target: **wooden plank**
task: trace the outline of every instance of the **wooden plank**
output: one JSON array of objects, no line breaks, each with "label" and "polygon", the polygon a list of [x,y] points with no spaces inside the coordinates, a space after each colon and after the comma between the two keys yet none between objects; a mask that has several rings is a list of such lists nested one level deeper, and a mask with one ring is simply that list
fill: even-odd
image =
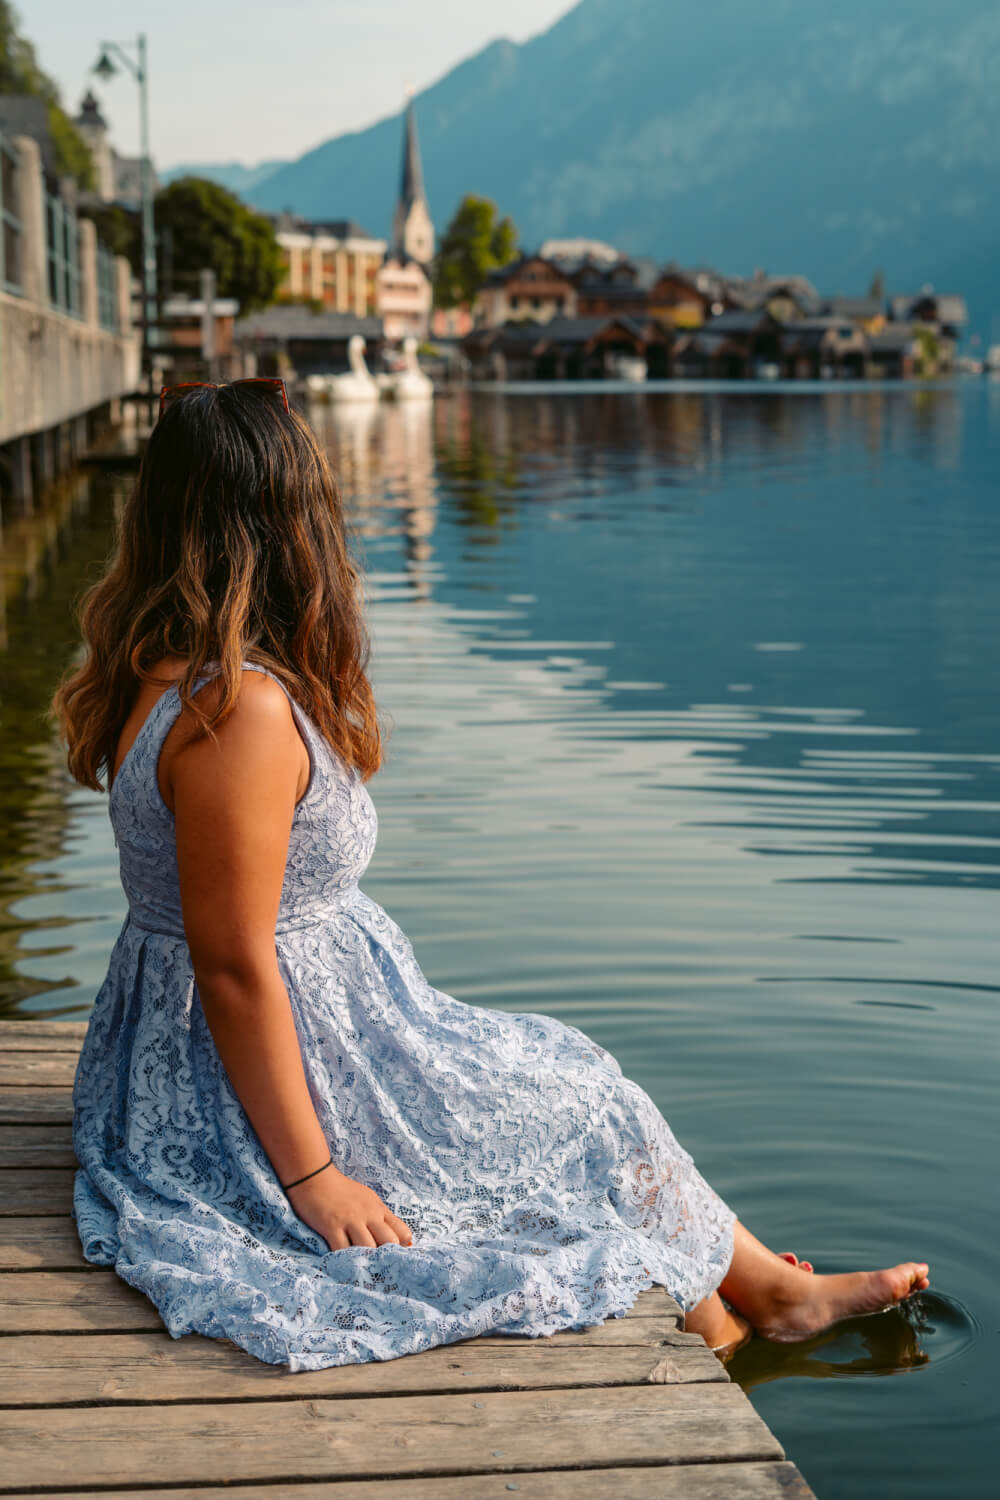
[{"label": "wooden plank", "polygon": [[[512,1479],[509,1473],[477,1476],[473,1494],[467,1477],[396,1480],[388,1490],[385,1481],[330,1483],[277,1484],[266,1488],[226,1485],[225,1500],[343,1500],[508,1500],[513,1491],[523,1500],[816,1500],[793,1464],[781,1461],[652,1467],[520,1472]],[[217,1488],[181,1488],[114,1491],[114,1500],[219,1500]],[[74,1493],[74,1500],[108,1500],[108,1490]],[[12,1496],[9,1500],[33,1500],[38,1491]]]},{"label": "wooden plank", "polygon": [[23,1087],[5,1086],[0,1095],[0,1124],[42,1123],[55,1124],[71,1123],[73,1115],[72,1087]]},{"label": "wooden plank", "polygon": [[57,1166],[76,1167],[76,1160],[73,1150],[71,1125],[43,1125],[23,1124],[18,1126],[0,1125],[0,1167],[40,1168]]},{"label": "wooden plank", "polygon": [[87,1021],[75,1021],[15,1020],[0,1020],[0,1052],[35,1050],[79,1051],[87,1029]]},{"label": "wooden plank", "polygon": [[46,1051],[0,1052],[0,1087],[48,1086],[72,1086],[78,1059],[78,1051],[64,1052]]},{"label": "wooden plank", "polygon": [[59,1216],[0,1217],[0,1271],[39,1269],[53,1270],[76,1269],[86,1266],[75,1221],[67,1214]]},{"label": "wooden plank", "polygon": [[364,1479],[625,1465],[671,1464],[782,1459],[783,1451],[738,1387],[728,1383],[588,1389],[360,1399],[244,1402],[232,1405],[194,1404],[0,1411],[0,1450],[5,1455],[1,1487],[8,1490],[70,1486],[142,1484],[152,1477],[167,1485],[287,1480],[290,1466],[298,1479]]},{"label": "wooden plank", "polygon": [[9,1272],[0,1279],[0,1333],[81,1332],[162,1330],[162,1322],[151,1302],[141,1293],[126,1284],[111,1270],[94,1269],[86,1272]]},{"label": "wooden plank", "polygon": [[727,1380],[724,1369],[703,1343],[693,1348],[670,1343],[674,1325],[646,1320],[640,1325],[644,1341],[622,1346],[600,1342],[480,1340],[443,1346],[399,1359],[291,1374],[283,1367],[263,1364],[229,1342],[192,1335],[175,1341],[165,1334],[38,1336],[12,1336],[0,1340],[0,1406],[57,1406],[69,1403],[232,1401],[294,1396],[375,1396],[491,1390],[685,1383]]},{"label": "wooden plank", "polygon": [[[112,1269],[93,1267],[84,1271],[9,1271],[0,1282],[0,1333],[124,1332],[160,1330],[163,1324],[149,1299],[124,1282]],[[654,1292],[641,1294],[639,1304],[654,1310],[646,1316],[609,1319],[603,1327],[622,1329],[618,1343],[646,1341],[645,1325],[652,1323],[676,1326],[670,1311],[676,1304]],[[528,1339],[518,1341],[537,1346],[540,1340]],[[503,1336],[503,1344],[513,1341]]]},{"label": "wooden plank", "polygon": [[17,1169],[0,1169],[0,1216],[23,1215],[64,1215],[71,1209],[75,1168],[41,1168],[28,1171]]}]

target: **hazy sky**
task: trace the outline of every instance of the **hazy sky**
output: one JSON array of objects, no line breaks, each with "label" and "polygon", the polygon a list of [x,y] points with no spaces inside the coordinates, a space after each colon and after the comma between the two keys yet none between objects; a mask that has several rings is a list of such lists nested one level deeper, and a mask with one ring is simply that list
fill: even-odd
[{"label": "hazy sky", "polygon": [[119,149],[128,155],[138,149],[137,87],[123,76],[106,85],[88,75],[103,39],[128,40],[144,30],[148,43],[153,156],[160,168],[184,162],[240,160],[249,163],[272,157],[292,157],[331,136],[367,125],[399,108],[407,85],[421,89],[499,35],[520,41],[547,28],[575,0],[304,0],[16,0],[24,33],[35,43],[42,66],[56,78],[72,113],[89,82],[95,88]]}]

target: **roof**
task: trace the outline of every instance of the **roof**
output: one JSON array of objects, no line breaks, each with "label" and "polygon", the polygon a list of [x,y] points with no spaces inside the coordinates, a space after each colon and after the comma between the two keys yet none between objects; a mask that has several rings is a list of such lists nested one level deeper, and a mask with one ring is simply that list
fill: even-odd
[{"label": "roof", "polygon": [[[205,303],[203,299],[194,299],[183,296],[175,296],[166,299],[163,305],[163,316],[169,319],[196,318],[203,317],[205,310]],[[212,312],[215,317],[235,317],[239,314],[240,305],[237,299],[215,297],[212,303]]]},{"label": "roof", "polygon": [[77,125],[107,128],[107,123],[101,113],[99,103],[92,90],[88,90],[81,102],[80,111],[73,122]]},{"label": "roof", "polygon": [[803,275],[771,276],[755,274],[753,278],[726,278],[724,283],[726,292],[730,299],[746,309],[762,307],[775,297],[785,295],[793,299],[803,308],[819,309],[820,297],[815,287]]},{"label": "roof", "polygon": [[546,265],[557,275],[568,281],[571,274],[565,269],[568,263],[535,254],[522,254],[503,266],[496,268],[486,276],[483,286],[491,286],[502,285],[514,277],[526,264],[540,262]]},{"label": "roof", "polygon": [[884,302],[878,297],[838,297],[828,298],[823,305],[826,313],[835,318],[846,318],[850,320],[863,320],[876,318],[884,312]]},{"label": "roof", "polygon": [[378,340],[383,337],[383,324],[381,318],[361,318],[347,313],[329,312],[313,313],[309,307],[295,304],[275,304],[249,316],[237,325],[239,336],[248,338],[309,339],[336,341],[358,334],[367,339]]},{"label": "roof", "polygon": [[618,315],[585,317],[556,317],[542,326],[542,339],[543,343],[573,344],[586,343],[609,326],[620,326],[635,339],[644,340],[646,336],[642,326],[632,317]]},{"label": "roof", "polygon": [[299,234],[309,236],[325,235],[339,240],[354,239],[367,240],[384,246],[385,241],[372,234],[357,222],[351,219],[311,220],[301,216],[287,213],[268,216],[278,234]]}]

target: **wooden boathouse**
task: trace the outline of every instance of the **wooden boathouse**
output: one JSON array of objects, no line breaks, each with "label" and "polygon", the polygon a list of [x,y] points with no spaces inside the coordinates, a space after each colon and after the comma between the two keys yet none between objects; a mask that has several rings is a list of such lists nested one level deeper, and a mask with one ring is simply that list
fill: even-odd
[{"label": "wooden boathouse", "polygon": [[151,1303],[108,1270],[83,1261],[73,1218],[72,1083],[85,1023],[0,1021],[0,1496],[30,1496],[208,1499],[222,1488],[236,1500],[508,1500],[713,1500],[809,1500],[811,1491],[739,1388],[697,1335],[684,1333],[681,1311],[662,1289],[643,1293],[629,1314],[591,1329],[539,1339],[485,1337],[386,1362],[298,1373],[260,1363],[233,1344],[192,1335],[172,1341]]}]

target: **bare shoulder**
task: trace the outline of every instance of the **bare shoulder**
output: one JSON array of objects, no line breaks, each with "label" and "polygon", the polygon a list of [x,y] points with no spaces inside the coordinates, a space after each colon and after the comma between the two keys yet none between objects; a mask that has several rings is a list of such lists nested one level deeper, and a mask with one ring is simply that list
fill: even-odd
[{"label": "bare shoulder", "polygon": [[[199,774],[210,771],[242,779],[253,774],[272,775],[284,765],[294,772],[308,773],[308,757],[286,693],[278,682],[258,671],[244,669],[235,707],[209,736],[202,734],[194,714],[185,707],[167,739],[160,764],[161,781],[171,785],[187,765]],[[221,698],[223,685],[215,678],[198,690],[198,706],[211,715]]]}]

